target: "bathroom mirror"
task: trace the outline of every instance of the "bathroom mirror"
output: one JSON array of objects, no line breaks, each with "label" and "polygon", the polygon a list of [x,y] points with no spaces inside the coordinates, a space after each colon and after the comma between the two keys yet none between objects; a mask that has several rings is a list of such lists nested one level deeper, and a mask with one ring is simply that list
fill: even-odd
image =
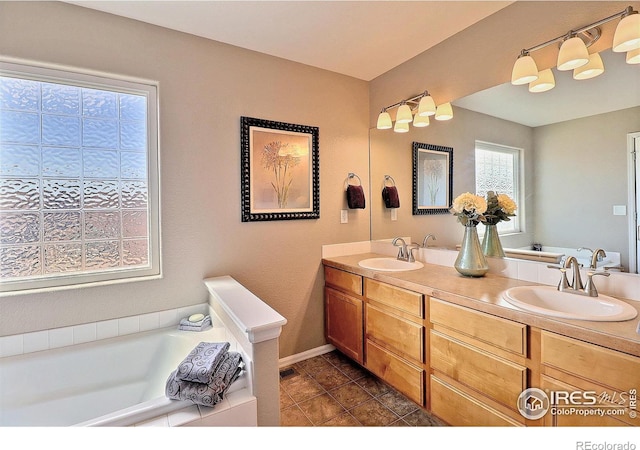
[{"label": "bathroom mirror", "polygon": [[381,166],[396,180],[400,196],[411,184],[411,142],[415,141],[456,148],[453,170],[453,197],[467,191],[475,192],[474,154],[475,140],[523,149],[523,194],[518,201],[518,214],[525,218],[521,233],[501,237],[504,247],[523,248],[537,241],[546,246],[577,249],[581,247],[600,248],[619,253],[622,265],[629,269],[629,246],[635,232],[630,225],[631,199],[629,195],[630,162],[628,147],[631,133],[640,131],[640,65],[626,65],[624,55],[607,51],[601,52],[606,72],[591,80],[574,81],[570,72],[556,72],[556,88],[543,93],[529,93],[526,86],[513,86],[509,83],[454,101],[454,117],[451,121],[433,124],[425,128],[412,128],[410,132],[400,135],[390,130],[370,130],[371,199],[371,239],[386,239],[405,234],[420,242],[425,234],[436,234],[438,245],[452,248],[461,241],[462,229],[451,215],[409,217],[400,208],[395,218],[377,204],[377,180],[381,180]]}]

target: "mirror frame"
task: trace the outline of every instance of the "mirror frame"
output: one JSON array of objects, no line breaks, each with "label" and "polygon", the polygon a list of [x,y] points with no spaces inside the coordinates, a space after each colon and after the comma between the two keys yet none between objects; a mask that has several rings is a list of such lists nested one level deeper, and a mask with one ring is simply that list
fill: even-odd
[{"label": "mirror frame", "polygon": [[[413,215],[424,215],[447,214],[452,203],[453,179],[453,148],[417,142],[413,142],[412,146],[413,154]],[[423,188],[426,182],[424,174],[418,171],[421,153],[430,153],[436,155],[438,160],[441,159],[445,162],[445,167],[446,179],[440,183],[440,187],[444,186],[446,190],[445,197],[447,204],[443,206],[439,205],[427,206],[419,204],[419,193]]]}]

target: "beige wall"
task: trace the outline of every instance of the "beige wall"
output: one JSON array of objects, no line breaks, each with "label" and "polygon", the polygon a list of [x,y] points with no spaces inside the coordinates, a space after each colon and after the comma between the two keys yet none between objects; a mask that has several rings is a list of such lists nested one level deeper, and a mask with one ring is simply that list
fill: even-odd
[{"label": "beige wall", "polygon": [[628,205],[627,178],[628,163],[627,134],[640,131],[640,106],[610,113],[534,128],[535,154],[535,182],[534,195],[537,200],[534,208],[536,240],[547,246],[600,248],[621,253],[621,263],[628,268],[628,216],[613,216],[613,205]]},{"label": "beige wall", "polygon": [[[0,51],[2,55],[150,79],[159,81],[161,166],[162,237],[164,278],[159,280],[0,298],[0,336],[127,316],[200,303],[207,300],[202,278],[230,274],[289,320],[281,336],[281,358],[324,344],[321,245],[369,239],[369,211],[350,212],[349,223],[340,225],[340,209],[346,208],[342,183],[348,172],[355,172],[368,184],[368,86],[366,82],[166,29],[62,3],[0,2]],[[320,127],[320,219],[240,223],[240,115]]]}]

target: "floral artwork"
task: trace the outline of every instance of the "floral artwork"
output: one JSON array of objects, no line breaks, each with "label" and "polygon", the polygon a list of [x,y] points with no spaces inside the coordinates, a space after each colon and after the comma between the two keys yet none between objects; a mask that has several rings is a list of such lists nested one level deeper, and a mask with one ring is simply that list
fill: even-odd
[{"label": "floral artwork", "polygon": [[295,219],[302,218],[319,218],[319,208],[318,128],[243,117],[242,122],[242,221]]},{"label": "floral artwork", "polygon": [[413,181],[414,185],[413,196],[413,214],[438,214],[447,213],[451,201],[452,179],[452,148],[413,142]]}]

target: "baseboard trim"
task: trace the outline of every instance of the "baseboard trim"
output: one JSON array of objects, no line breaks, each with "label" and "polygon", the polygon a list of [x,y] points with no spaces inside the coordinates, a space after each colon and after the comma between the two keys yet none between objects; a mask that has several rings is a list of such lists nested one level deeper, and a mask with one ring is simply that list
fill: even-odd
[{"label": "baseboard trim", "polygon": [[279,368],[291,365],[301,361],[327,353],[336,349],[332,344],[327,344],[320,347],[308,350],[304,352],[292,355],[279,359]]}]

